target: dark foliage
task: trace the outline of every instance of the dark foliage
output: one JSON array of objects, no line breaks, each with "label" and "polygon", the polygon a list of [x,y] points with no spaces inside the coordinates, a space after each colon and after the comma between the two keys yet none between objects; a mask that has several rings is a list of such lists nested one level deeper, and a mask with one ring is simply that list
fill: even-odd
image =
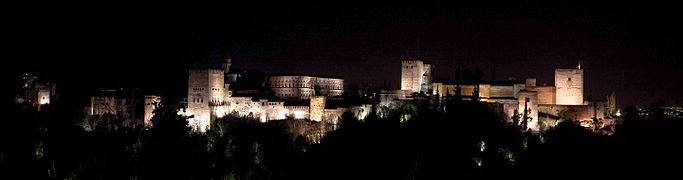
[{"label": "dark foliage", "polygon": [[151,129],[102,128],[86,131],[76,116],[48,106],[39,112],[29,108],[13,106],[1,130],[0,172],[3,177],[21,177],[25,179],[129,179],[133,178],[152,179],[444,179],[485,177],[528,178],[534,179],[560,177],[613,177],[637,175],[659,176],[675,175],[683,159],[680,152],[682,119],[669,119],[656,115],[641,118],[634,109],[628,110],[624,121],[611,136],[597,134],[573,123],[561,123],[552,129],[542,133],[520,131],[519,127],[506,125],[505,118],[493,113],[482,103],[467,101],[448,102],[445,113],[438,111],[427,99],[409,103],[396,109],[370,116],[361,121],[349,113],[343,115],[338,128],[329,132],[321,139],[316,139],[315,133],[324,131],[329,124],[293,119],[260,123],[255,119],[228,116],[214,121],[211,130],[203,134],[192,133],[187,126],[186,117],[177,114],[178,106],[172,103],[158,105],[153,120],[155,127]]}]

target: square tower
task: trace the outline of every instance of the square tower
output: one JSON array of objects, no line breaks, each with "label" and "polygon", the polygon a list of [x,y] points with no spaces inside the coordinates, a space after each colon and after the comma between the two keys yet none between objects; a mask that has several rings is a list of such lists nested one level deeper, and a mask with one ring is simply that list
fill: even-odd
[{"label": "square tower", "polygon": [[326,100],[325,96],[312,96],[310,100],[309,114],[310,120],[314,121],[318,121],[318,122],[323,120],[324,112],[325,108]]},{"label": "square tower", "polygon": [[188,83],[188,115],[194,115],[194,118],[189,119],[189,125],[196,131],[204,132],[210,128],[210,121],[216,117],[215,110],[213,110],[222,105],[225,93],[224,86],[224,72],[221,70],[205,69],[203,70],[191,70],[189,74]]},{"label": "square tower", "polygon": [[583,69],[556,69],[555,72],[556,99],[556,104],[561,105],[583,105],[583,90],[584,86],[583,79]]},{"label": "square tower", "polygon": [[428,64],[424,64],[421,60],[402,60],[401,83],[401,90],[412,92],[427,92],[428,87],[431,80],[431,71],[432,67]]}]

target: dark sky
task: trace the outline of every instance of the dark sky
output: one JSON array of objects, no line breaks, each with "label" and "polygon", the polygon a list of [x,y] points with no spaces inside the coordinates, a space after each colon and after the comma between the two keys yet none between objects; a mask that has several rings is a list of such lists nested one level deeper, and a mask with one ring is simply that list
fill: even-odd
[{"label": "dark sky", "polygon": [[574,68],[578,60],[583,60],[586,73],[586,94],[601,99],[612,90],[616,92],[619,105],[647,105],[656,100],[663,100],[669,105],[683,105],[683,98],[678,92],[683,88],[681,54],[682,30],[676,7],[672,4],[650,4],[611,2],[574,1],[570,3],[492,2],[463,3],[446,1],[425,3],[371,2],[318,3],[286,1],[280,4],[265,3],[204,5],[200,6],[181,4],[117,5],[108,4],[72,5],[17,6],[8,8],[4,30],[11,48],[4,61],[17,63],[18,67],[4,66],[5,71],[13,73],[28,71],[37,72],[68,86],[88,88],[102,84],[116,84],[120,86],[152,87],[160,89],[185,88],[184,73],[188,66],[219,62],[227,50],[232,54],[234,67],[259,70],[265,73],[306,73],[344,77],[349,83],[382,85],[385,80],[398,89],[400,74],[400,59],[420,59],[435,66],[434,72],[437,76],[450,77],[456,67],[483,69],[486,78],[490,78],[492,69],[495,65],[497,79],[504,79],[513,74],[516,78],[536,77],[540,83],[552,84],[554,68]]}]

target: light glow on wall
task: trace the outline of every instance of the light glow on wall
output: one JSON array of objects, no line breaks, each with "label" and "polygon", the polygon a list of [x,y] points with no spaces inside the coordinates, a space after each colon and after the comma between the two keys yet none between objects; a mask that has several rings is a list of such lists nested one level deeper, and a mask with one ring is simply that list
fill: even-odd
[{"label": "light glow on wall", "polygon": [[40,100],[40,104],[42,105],[49,104],[49,99],[44,97]]},{"label": "light glow on wall", "polygon": [[224,107],[219,107],[215,109],[217,110],[216,111],[215,114],[217,118],[221,118],[225,116],[226,115],[226,111]]},{"label": "light glow on wall", "polygon": [[191,111],[187,110],[183,111],[178,111],[177,114],[178,115],[190,116],[194,115]]},{"label": "light glow on wall", "polygon": [[288,114],[287,110],[281,109],[283,110],[279,110],[277,113],[277,119],[286,119],[287,114]]},{"label": "light glow on wall", "polygon": [[304,119],[306,114],[306,112],[302,111],[294,111],[289,113],[291,114],[289,115],[294,115],[292,116],[296,119]]}]

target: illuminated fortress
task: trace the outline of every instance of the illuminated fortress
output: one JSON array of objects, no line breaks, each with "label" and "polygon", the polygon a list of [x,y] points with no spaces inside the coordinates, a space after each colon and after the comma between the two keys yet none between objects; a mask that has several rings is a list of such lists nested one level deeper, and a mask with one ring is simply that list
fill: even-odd
[{"label": "illuminated fortress", "polygon": [[[194,131],[204,132],[211,128],[211,121],[229,115],[254,118],[262,122],[289,119],[306,119],[336,125],[344,112],[350,112],[359,119],[363,119],[372,112],[378,112],[379,108],[389,108],[393,105],[407,103],[419,94],[437,100],[458,95],[464,100],[475,100],[490,104],[510,122],[518,123],[522,127],[532,131],[542,131],[552,127],[560,121],[570,121],[578,123],[587,128],[599,129],[613,123],[616,110],[613,96],[609,97],[607,103],[599,101],[588,101],[584,99],[584,70],[580,65],[572,69],[556,69],[554,75],[554,85],[538,85],[535,78],[526,78],[523,83],[515,80],[493,81],[435,80],[431,73],[434,66],[418,60],[406,60],[401,62],[401,90],[383,91],[377,95],[379,101],[376,106],[371,103],[348,105],[333,105],[329,102],[343,100],[344,80],[340,78],[290,74],[265,76],[259,86],[260,90],[237,90],[233,89],[241,80],[241,75],[230,72],[231,60],[229,57],[224,61],[221,69],[204,69],[190,70],[188,80],[187,107],[183,113],[190,117],[189,124]],[[158,96],[150,96],[145,99],[144,125],[149,127],[153,109],[152,102],[160,101]]]},{"label": "illuminated fortress", "polygon": [[340,78],[303,75],[273,75],[266,77],[263,87],[267,88],[275,98],[260,96],[264,93],[253,93],[249,95],[237,95],[230,87],[239,80],[239,75],[229,73],[232,59],[228,58],[223,62],[222,69],[202,69],[189,71],[188,86],[187,107],[185,114],[191,117],[188,124],[196,131],[204,132],[210,128],[211,121],[230,114],[258,119],[262,122],[291,118],[296,119],[309,119],[315,121],[335,124],[344,112],[351,111],[360,119],[364,118],[370,111],[370,105],[366,105],[343,107],[332,107],[326,105],[327,100],[342,96],[344,87],[344,80]]},{"label": "illuminated fortress", "polygon": [[[555,85],[538,85],[535,78],[527,78],[524,82],[506,81],[480,81],[474,82],[470,81],[448,82],[431,82],[432,77],[428,71],[434,67],[416,59],[402,62],[401,90],[397,92],[394,100],[409,99],[409,95],[413,93],[426,93],[430,95],[439,97],[454,96],[458,91],[463,99],[470,100],[474,97],[480,101],[497,104],[502,108],[497,109],[505,113],[511,122],[515,115],[523,121],[528,129],[535,131],[544,130],[555,125],[559,121],[575,121],[586,127],[599,128],[610,122],[608,118],[614,115],[615,105],[608,106],[603,102],[584,100],[584,72],[580,64],[574,69],[555,69]],[[417,84],[431,83],[426,90]],[[609,103],[614,104],[614,96]]]}]

